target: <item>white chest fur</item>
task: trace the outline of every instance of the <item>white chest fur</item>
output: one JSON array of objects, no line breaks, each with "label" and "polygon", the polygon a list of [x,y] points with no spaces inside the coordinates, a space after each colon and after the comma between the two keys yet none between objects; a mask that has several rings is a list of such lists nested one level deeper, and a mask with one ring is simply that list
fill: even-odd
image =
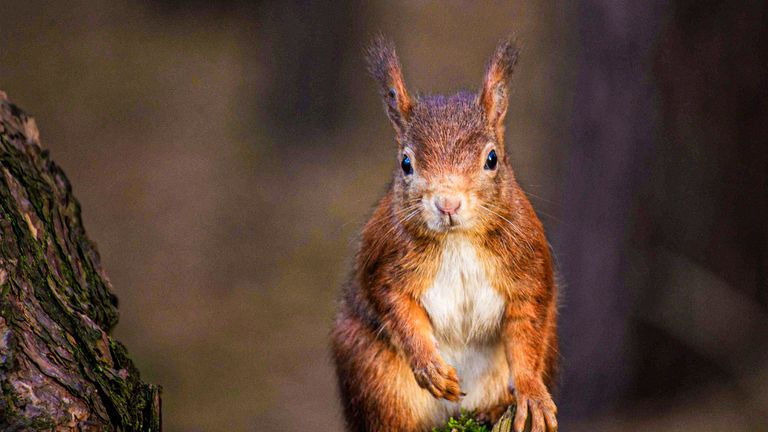
[{"label": "white chest fur", "polygon": [[477,341],[486,340],[497,333],[504,307],[504,301],[491,285],[475,248],[468,239],[457,236],[449,236],[445,243],[439,268],[432,286],[422,295],[421,302],[431,319],[436,337],[441,344],[455,345],[459,344],[464,345]]},{"label": "white chest fur", "polygon": [[461,389],[467,394],[458,405],[443,401],[434,400],[430,403],[432,415],[437,419],[453,413],[456,406],[471,410],[483,405],[483,401],[505,391],[508,373],[503,346],[499,337],[500,325],[505,305],[503,298],[491,285],[475,248],[468,239],[454,236],[447,240],[442,253],[441,263],[432,286],[422,295],[421,302],[431,320],[441,355],[450,364],[455,367],[460,379]]}]

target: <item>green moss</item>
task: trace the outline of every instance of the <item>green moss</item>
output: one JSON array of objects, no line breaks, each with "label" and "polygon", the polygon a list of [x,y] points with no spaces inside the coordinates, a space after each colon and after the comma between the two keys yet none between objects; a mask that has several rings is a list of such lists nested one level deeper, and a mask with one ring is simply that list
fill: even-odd
[{"label": "green moss", "polygon": [[462,412],[460,417],[457,419],[451,417],[445,425],[441,427],[432,429],[432,432],[489,432],[489,429],[485,425],[478,422],[475,418],[473,413]]}]

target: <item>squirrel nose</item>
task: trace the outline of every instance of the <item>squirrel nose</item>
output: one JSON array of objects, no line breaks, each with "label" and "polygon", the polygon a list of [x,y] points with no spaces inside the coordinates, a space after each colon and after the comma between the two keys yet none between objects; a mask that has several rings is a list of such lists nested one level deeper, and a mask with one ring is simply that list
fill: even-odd
[{"label": "squirrel nose", "polygon": [[435,204],[438,210],[442,213],[449,216],[455,215],[461,206],[461,201],[460,197],[452,196],[439,196],[435,198]]}]

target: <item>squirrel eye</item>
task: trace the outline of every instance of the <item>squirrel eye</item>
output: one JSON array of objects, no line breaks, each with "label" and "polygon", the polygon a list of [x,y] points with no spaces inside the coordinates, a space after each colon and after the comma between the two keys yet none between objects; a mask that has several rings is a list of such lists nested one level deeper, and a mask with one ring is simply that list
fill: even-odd
[{"label": "squirrel eye", "polygon": [[493,170],[496,168],[497,164],[497,156],[495,150],[491,150],[488,155],[485,162],[484,168],[487,170]]},{"label": "squirrel eye", "polygon": [[408,155],[404,155],[403,159],[401,163],[401,167],[405,175],[411,175],[413,172],[413,168],[411,162],[411,161]]}]

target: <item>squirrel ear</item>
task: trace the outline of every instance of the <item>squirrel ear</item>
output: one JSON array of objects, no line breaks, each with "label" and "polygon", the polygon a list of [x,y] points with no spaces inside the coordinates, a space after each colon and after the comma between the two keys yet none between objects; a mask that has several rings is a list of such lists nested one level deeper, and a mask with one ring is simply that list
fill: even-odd
[{"label": "squirrel ear", "polygon": [[503,131],[503,123],[508,105],[509,81],[518,60],[519,50],[512,38],[507,38],[499,43],[487,66],[484,83],[479,98],[479,103],[486,113],[486,117],[489,125],[500,133]]},{"label": "squirrel ear", "polygon": [[400,64],[393,45],[390,41],[379,35],[373,41],[366,51],[369,72],[380,86],[380,92],[384,100],[387,113],[398,134],[402,135],[411,112],[412,103],[405,86],[402,75]]}]

